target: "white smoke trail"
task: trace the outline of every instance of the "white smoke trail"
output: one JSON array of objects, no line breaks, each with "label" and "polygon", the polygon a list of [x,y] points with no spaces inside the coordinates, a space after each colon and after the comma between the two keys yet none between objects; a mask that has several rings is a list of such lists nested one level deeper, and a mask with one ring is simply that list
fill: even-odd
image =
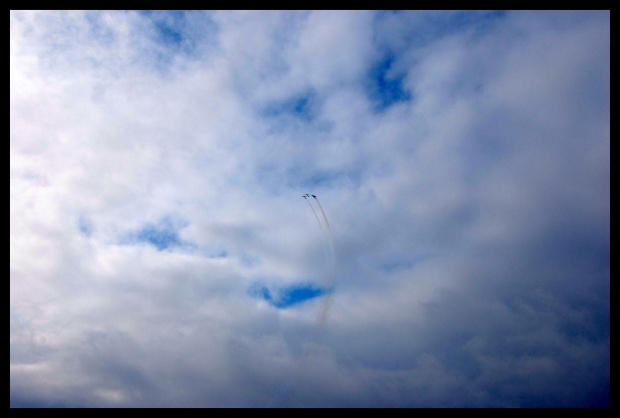
[{"label": "white smoke trail", "polygon": [[330,237],[333,244],[333,236],[330,224],[327,218],[324,210],[320,202],[317,197],[313,196],[314,198],[317,202],[319,206],[326,224],[329,231]]},{"label": "white smoke trail", "polygon": [[323,216],[328,231],[327,235],[314,208],[309,199],[305,198],[313,212],[321,231],[327,239],[330,256],[329,270],[327,274],[326,296],[317,316],[317,323],[315,335],[308,348],[305,354],[295,368],[296,369],[293,373],[268,402],[266,406],[271,407],[275,406],[286,398],[291,392],[300,373],[304,368],[309,359],[313,356],[317,349],[324,333],[326,324],[331,310],[333,295],[333,289],[335,282],[335,270],[336,258],[335,254],[332,230],[324,210],[317,198],[315,197]]},{"label": "white smoke trail", "polygon": [[305,199],[310,206],[313,212],[317,222],[322,232],[323,232],[323,227],[314,208],[311,203],[306,197]]},{"label": "white smoke trail", "polygon": [[[327,227],[329,234],[329,242],[331,255],[332,271],[335,267],[335,257],[336,259],[335,253],[333,237],[333,235],[330,224],[323,208],[320,202],[317,197],[314,197],[318,204],[323,216],[323,218]],[[333,280],[336,277],[331,277],[329,278]],[[334,284],[330,282],[330,286]]]},{"label": "white smoke trail", "polygon": [[335,281],[335,275],[336,257],[332,232],[331,227],[324,210],[322,206],[316,197],[314,197],[318,204],[322,213],[328,232],[326,235],[327,241],[329,247],[330,257],[329,269],[327,273],[327,279],[326,294],[322,305],[317,316],[317,324],[315,334],[307,353],[302,362],[302,366],[313,356],[320,345],[326,326],[332,306]]}]

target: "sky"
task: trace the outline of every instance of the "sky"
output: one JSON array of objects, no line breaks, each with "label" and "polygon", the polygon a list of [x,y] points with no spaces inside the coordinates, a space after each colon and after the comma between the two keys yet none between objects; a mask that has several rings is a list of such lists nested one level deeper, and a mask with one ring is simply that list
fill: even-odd
[{"label": "sky", "polygon": [[[10,11],[10,405],[18,407],[610,407],[610,11],[187,11]],[[311,198],[317,219],[302,197],[306,192],[318,196],[333,232],[333,252],[318,202]]]}]

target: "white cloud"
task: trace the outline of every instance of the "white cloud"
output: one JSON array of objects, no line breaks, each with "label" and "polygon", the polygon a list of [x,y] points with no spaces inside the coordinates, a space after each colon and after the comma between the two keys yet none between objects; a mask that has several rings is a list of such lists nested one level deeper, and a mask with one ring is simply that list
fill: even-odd
[{"label": "white cloud", "polygon": [[[484,13],[258,12],[168,12],[11,12],[11,406],[264,406],[293,372],[297,375],[282,406],[590,406],[608,403],[609,367],[609,13],[512,12],[496,16]],[[337,259],[334,303],[324,339],[303,368],[299,360],[315,334],[320,298],[281,311],[247,292],[255,282],[278,287],[302,282],[323,283],[325,243],[301,194],[319,194],[333,226]],[[412,97],[377,111],[369,94],[370,73],[390,53],[391,74],[403,73],[403,87]],[[161,250],[135,236],[148,225],[158,225],[170,218],[180,244]]]}]

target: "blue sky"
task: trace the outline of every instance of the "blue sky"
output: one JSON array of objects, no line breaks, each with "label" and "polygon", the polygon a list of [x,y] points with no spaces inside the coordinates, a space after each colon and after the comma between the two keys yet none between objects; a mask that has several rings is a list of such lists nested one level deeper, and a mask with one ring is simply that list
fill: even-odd
[{"label": "blue sky", "polygon": [[[610,70],[610,19],[608,11],[210,11],[11,12],[10,63],[11,243],[10,258],[10,394],[12,407],[609,407]],[[318,195],[333,231],[333,252],[318,202],[312,200],[323,229],[302,197],[306,192]]]},{"label": "blue sky", "polygon": [[271,305],[279,309],[285,309],[312,299],[325,295],[327,291],[314,285],[310,284],[299,283],[271,290],[259,282],[255,282],[248,290],[248,294],[253,297],[267,301]]}]

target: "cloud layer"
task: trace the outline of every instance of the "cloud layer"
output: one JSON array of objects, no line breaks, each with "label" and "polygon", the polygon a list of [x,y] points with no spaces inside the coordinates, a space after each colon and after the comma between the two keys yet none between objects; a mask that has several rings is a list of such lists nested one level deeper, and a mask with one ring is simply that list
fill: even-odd
[{"label": "cloud layer", "polygon": [[[70,406],[263,407],[288,385],[275,406],[389,407],[481,406],[609,407],[610,12],[132,12],[15,12],[11,13],[10,151],[11,155],[10,406]],[[305,192],[318,194],[332,225],[337,259],[332,311],[321,341],[314,339],[327,274],[325,240],[302,196]]]}]

